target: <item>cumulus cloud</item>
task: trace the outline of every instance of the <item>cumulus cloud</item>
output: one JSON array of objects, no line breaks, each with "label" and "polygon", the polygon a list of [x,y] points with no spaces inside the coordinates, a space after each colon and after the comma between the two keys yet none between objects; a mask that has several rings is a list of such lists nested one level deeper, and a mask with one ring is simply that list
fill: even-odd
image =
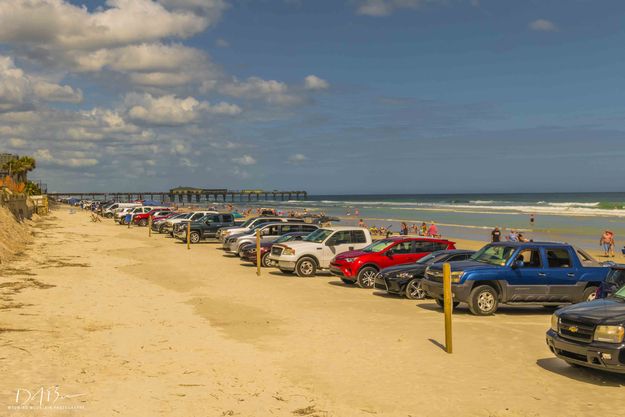
[{"label": "cumulus cloud", "polygon": [[544,19],[538,19],[529,23],[529,28],[532,30],[536,31],[549,32],[553,32],[558,31],[558,27],[552,22],[548,20]]},{"label": "cumulus cloud", "polygon": [[241,155],[243,156],[232,158],[233,162],[239,165],[246,166],[248,166],[256,164],[256,161],[252,156],[248,155]]},{"label": "cumulus cloud", "polygon": [[52,102],[62,102],[77,103],[82,101],[82,92],[67,85],[60,85],[26,73],[21,69],[16,67],[12,58],[0,55],[0,112],[30,110],[39,102],[45,101]]},{"label": "cumulus cloud", "polygon": [[308,156],[307,158],[304,154],[298,153],[296,154],[290,155],[288,159],[289,163],[296,165],[308,160]]},{"label": "cumulus cloud", "polygon": [[329,83],[325,80],[318,77],[314,75],[310,75],[305,78],[305,88],[308,90],[323,90],[329,88]]},{"label": "cumulus cloud", "polygon": [[436,2],[441,0],[356,0],[357,6],[356,10],[357,14],[378,17],[383,16],[387,16],[393,13],[395,10],[405,8],[412,9],[416,9],[427,3]]},{"label": "cumulus cloud", "polygon": [[[91,167],[98,164],[98,160],[94,158],[78,157],[65,156],[54,157],[49,149],[38,149],[33,155],[40,165],[44,165],[61,166],[59,167],[74,168]],[[84,153],[78,153],[79,156],[84,156]]]},{"label": "cumulus cloud", "polygon": [[255,100],[262,100],[271,104],[285,105],[296,104],[302,101],[302,98],[295,94],[291,93],[286,83],[274,80],[267,80],[257,77],[250,77],[243,81],[234,78],[232,81],[219,86],[219,92],[226,95],[237,98],[241,98]]},{"label": "cumulus cloud", "polygon": [[206,113],[226,115],[234,115],[239,114],[241,110],[239,106],[223,102],[213,105],[206,101],[199,101],[193,97],[182,98],[178,98],[173,95],[166,95],[159,97],[154,97],[150,94],[141,94],[131,93],[126,96],[125,103],[128,109],[128,116],[132,121],[156,125],[181,125],[197,121],[202,113]]},{"label": "cumulus cloud", "polygon": [[203,31],[213,22],[211,18],[197,15],[188,11],[168,10],[162,5],[151,0],[107,0],[104,8],[98,8],[92,14],[84,7],[80,7],[62,0],[13,0],[0,2],[0,41],[70,49],[97,49],[105,47],[113,47],[131,43],[150,41],[172,37],[185,38]]}]

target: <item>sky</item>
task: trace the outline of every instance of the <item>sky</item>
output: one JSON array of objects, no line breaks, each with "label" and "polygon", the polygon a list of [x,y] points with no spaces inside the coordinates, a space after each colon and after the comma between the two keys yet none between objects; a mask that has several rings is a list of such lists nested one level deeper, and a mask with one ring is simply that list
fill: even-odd
[{"label": "sky", "polygon": [[1,0],[0,5],[0,151],[35,156],[39,167],[31,176],[48,184],[48,191],[165,191],[178,185],[208,188],[305,190],[313,194],[543,192],[621,191],[625,153],[625,58],[625,2],[613,0]]}]

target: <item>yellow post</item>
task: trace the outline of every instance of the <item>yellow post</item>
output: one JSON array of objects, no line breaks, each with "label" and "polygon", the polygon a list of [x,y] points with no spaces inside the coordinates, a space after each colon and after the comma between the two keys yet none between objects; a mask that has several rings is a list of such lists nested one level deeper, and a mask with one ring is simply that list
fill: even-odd
[{"label": "yellow post", "polygon": [[191,221],[189,220],[187,227],[187,249],[190,249],[190,235],[191,225]]},{"label": "yellow post", "polygon": [[444,300],[445,331],[445,344],[446,352],[451,354],[453,352],[452,333],[452,318],[453,300],[451,288],[451,268],[449,263],[444,263],[443,268],[443,278]]},{"label": "yellow post", "polygon": [[153,220],[152,215],[149,216],[148,227],[149,233],[149,237],[151,237],[151,231]]},{"label": "yellow post", "polygon": [[260,230],[257,230],[256,235],[256,253],[257,273],[256,271],[257,276],[261,276],[261,237]]}]

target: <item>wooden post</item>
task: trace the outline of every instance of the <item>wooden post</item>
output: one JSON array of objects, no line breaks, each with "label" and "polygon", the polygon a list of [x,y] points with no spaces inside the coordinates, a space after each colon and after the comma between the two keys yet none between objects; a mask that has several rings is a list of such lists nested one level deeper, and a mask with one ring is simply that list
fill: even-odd
[{"label": "wooden post", "polygon": [[149,237],[151,237],[152,233],[151,228],[152,230],[152,226],[153,220],[152,215],[149,215],[148,227],[149,233]]},{"label": "wooden post", "polygon": [[445,331],[445,348],[447,353],[453,353],[452,332],[452,318],[453,300],[451,288],[451,268],[449,263],[444,263],[443,268],[443,278],[444,300]]},{"label": "wooden post", "polygon": [[257,230],[256,235],[256,251],[257,269],[257,273],[256,271],[257,276],[261,276],[261,237],[260,230]]},{"label": "wooden post", "polygon": [[190,218],[187,227],[187,248],[189,251],[190,247],[190,237],[191,223]]}]

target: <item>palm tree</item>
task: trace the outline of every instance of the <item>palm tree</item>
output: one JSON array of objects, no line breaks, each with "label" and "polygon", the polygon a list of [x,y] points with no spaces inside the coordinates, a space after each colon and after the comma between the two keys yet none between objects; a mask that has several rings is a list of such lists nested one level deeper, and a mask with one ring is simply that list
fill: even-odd
[{"label": "palm tree", "polygon": [[34,158],[27,156],[17,158],[9,161],[3,165],[2,169],[9,171],[9,175],[15,176],[17,182],[26,182],[26,174],[36,168],[36,162]]}]

